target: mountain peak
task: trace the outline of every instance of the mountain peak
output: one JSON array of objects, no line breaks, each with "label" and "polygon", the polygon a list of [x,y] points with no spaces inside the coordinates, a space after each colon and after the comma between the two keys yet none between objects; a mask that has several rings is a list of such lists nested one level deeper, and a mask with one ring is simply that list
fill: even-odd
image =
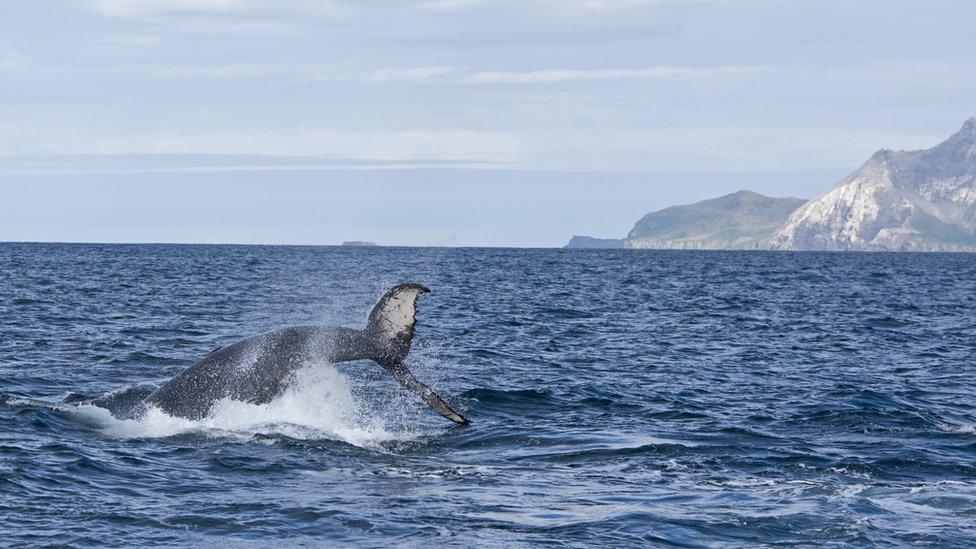
[{"label": "mountain peak", "polygon": [[931,150],[937,151],[941,154],[947,154],[958,155],[964,158],[971,159],[976,158],[976,116],[966,121],[960,129],[943,142]]},{"label": "mountain peak", "polygon": [[961,139],[965,139],[969,141],[976,142],[976,117],[972,117],[965,122],[960,130],[950,137],[950,139],[960,138]]},{"label": "mountain peak", "polygon": [[774,249],[835,250],[976,251],[976,117],[965,121],[961,129],[933,148],[916,151],[877,151],[863,166],[822,195],[796,211],[764,244]]},{"label": "mountain peak", "polygon": [[976,116],[967,120],[958,131],[947,138],[943,143],[961,144],[964,145],[976,144]]}]

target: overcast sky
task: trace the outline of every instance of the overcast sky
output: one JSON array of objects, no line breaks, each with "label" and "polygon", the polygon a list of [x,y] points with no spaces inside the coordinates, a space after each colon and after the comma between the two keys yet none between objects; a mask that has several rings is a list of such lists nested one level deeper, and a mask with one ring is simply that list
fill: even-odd
[{"label": "overcast sky", "polygon": [[316,243],[365,238],[391,244],[470,245],[562,245],[573,233],[620,237],[646,211],[747,188],[775,195],[816,196],[879,148],[912,149],[934,145],[976,114],[976,3],[968,0],[430,0],[424,1],[228,0],[4,0],[0,13],[0,240],[47,240]]}]

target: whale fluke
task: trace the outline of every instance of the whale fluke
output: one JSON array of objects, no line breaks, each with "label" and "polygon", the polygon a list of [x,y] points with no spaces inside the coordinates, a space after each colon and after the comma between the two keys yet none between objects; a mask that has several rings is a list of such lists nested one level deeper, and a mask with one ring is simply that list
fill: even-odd
[{"label": "whale fluke", "polygon": [[431,292],[425,286],[414,283],[404,283],[393,287],[382,296],[369,314],[364,334],[372,343],[377,356],[371,358],[381,363],[386,361],[392,364],[401,362],[409,352],[416,322],[416,306],[420,294]]},{"label": "whale fluke", "polygon": [[460,425],[465,425],[469,423],[467,419],[456,412],[433,391],[428,386],[416,379],[403,363],[397,363],[395,366],[386,369],[392,374],[394,378],[410,391],[419,397],[438,413],[444,417]]},{"label": "whale fluke", "polygon": [[468,420],[456,412],[433,391],[426,385],[415,378],[403,362],[410,349],[416,322],[416,305],[421,294],[431,292],[427,287],[414,283],[405,283],[393,287],[380,298],[368,317],[364,334],[371,342],[376,353],[371,358],[382,366],[403,386],[426,402],[430,407],[446,418],[459,424],[469,424]]}]

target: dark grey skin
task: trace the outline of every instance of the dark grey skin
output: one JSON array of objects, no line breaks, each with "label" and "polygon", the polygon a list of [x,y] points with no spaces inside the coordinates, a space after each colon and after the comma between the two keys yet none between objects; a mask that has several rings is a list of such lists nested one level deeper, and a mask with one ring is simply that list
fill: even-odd
[{"label": "dark grey skin", "polygon": [[395,286],[382,296],[370,314],[364,330],[339,327],[300,326],[281,329],[255,336],[215,350],[156,390],[135,408],[132,415],[138,417],[150,407],[156,407],[170,415],[192,419],[204,418],[217,400],[227,398],[257,404],[267,404],[283,392],[292,373],[314,360],[336,363],[358,360],[374,360],[399,382],[444,417],[458,424],[468,424],[468,420],[448,406],[438,395],[412,375],[403,362],[409,351],[414,331],[416,303],[420,294],[430,291],[420,284],[407,283]]}]

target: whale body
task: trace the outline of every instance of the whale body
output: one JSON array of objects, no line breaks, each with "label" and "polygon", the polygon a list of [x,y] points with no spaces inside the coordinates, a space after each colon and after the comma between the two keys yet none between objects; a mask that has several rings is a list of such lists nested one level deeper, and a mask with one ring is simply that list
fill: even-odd
[{"label": "whale body", "polygon": [[226,398],[257,404],[265,404],[277,397],[287,386],[290,374],[307,365],[310,360],[322,360],[331,363],[359,360],[374,360],[405,387],[418,396],[442,416],[458,424],[467,424],[468,420],[455,411],[427,386],[415,378],[403,362],[409,351],[414,332],[417,302],[421,294],[430,291],[420,284],[404,283],[393,287],[382,296],[372,310],[363,330],[340,327],[316,326],[295,326],[260,334],[212,351],[186,370],[176,376],[145,398],[129,416],[139,417],[153,406],[171,415],[191,419],[204,418],[217,401]]}]

